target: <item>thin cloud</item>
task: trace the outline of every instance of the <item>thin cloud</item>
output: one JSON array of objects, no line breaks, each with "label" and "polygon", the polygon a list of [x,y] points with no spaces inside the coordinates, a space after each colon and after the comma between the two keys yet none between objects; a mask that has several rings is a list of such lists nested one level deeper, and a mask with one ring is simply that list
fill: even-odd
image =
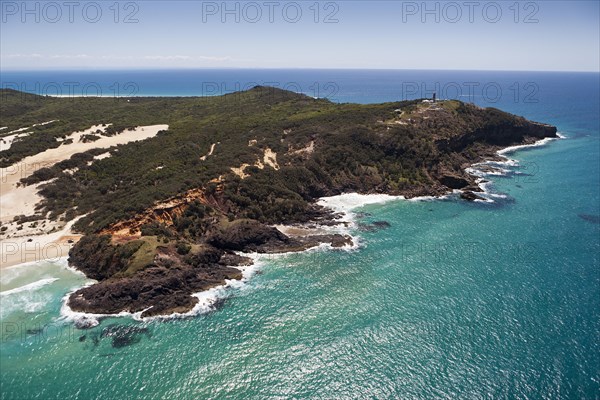
[{"label": "thin cloud", "polygon": [[235,61],[231,56],[199,56],[177,55],[169,55],[165,56],[159,55],[135,56],[118,56],[114,55],[94,56],[83,54],[64,54],[44,55],[35,53],[33,54],[13,54],[3,55],[3,57],[12,59],[19,58],[53,59],[91,59],[114,60],[142,60],[165,61],[207,61],[212,62]]},{"label": "thin cloud", "polygon": [[40,54],[7,54],[9,55],[4,55],[1,57],[8,58],[44,58],[44,56]]},{"label": "thin cloud", "polygon": [[202,61],[217,62],[230,61],[234,60],[228,56],[221,57],[213,56],[197,56],[177,55],[161,56],[155,55],[157,56],[146,56],[143,58],[148,60],[167,61],[193,61],[195,60]]}]

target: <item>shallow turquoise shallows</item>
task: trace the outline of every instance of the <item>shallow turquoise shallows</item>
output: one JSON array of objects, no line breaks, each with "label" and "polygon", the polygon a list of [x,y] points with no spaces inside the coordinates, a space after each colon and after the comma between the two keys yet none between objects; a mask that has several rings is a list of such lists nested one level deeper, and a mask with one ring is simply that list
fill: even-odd
[{"label": "shallow turquoise shallows", "polygon": [[[557,126],[566,138],[508,155],[520,162],[505,176],[491,177],[495,203],[470,203],[453,199],[415,202],[398,201],[355,209],[357,223],[388,221],[391,227],[373,232],[354,231],[362,246],[354,251],[316,251],[261,260],[260,272],[240,288],[228,290],[226,300],[217,310],[188,319],[138,322],[126,317],[105,319],[95,328],[81,331],[61,318],[62,298],[71,290],[86,283],[85,278],[65,268],[64,260],[2,270],[0,293],[0,366],[2,399],[52,399],[353,398],[505,398],[600,399],[600,164],[598,74],[539,73],[378,71],[277,71],[279,81],[338,81],[340,101],[378,102],[402,99],[398,91],[403,80],[434,82],[495,82],[504,87],[536,83],[535,103],[508,92],[491,105],[486,98],[474,98],[478,104],[496,107]],[[57,81],[56,72],[27,77],[3,74],[3,80]],[[232,70],[209,72],[230,83],[242,79]],[[81,72],[90,81],[111,81],[103,72]],[[243,71],[244,79],[260,80],[265,71]],[[169,74],[155,72],[151,82],[169,82]],[[161,83],[155,83],[141,94],[161,94]],[[187,79],[201,79],[205,71],[190,71]],[[149,79],[140,71],[138,81]]]}]

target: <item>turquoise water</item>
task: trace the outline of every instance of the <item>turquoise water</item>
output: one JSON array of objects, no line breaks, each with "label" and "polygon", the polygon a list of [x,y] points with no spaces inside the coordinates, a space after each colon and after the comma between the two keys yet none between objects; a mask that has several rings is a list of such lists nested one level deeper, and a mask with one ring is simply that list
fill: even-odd
[{"label": "turquoise water", "polygon": [[[404,201],[361,207],[357,222],[388,221],[390,228],[374,232],[355,232],[362,245],[355,251],[320,251],[263,259],[260,271],[241,288],[229,290],[229,297],[218,310],[192,318],[142,323],[128,318],[108,318],[91,330],[80,330],[60,318],[61,299],[68,291],[85,283],[85,278],[65,269],[64,262],[44,263],[2,271],[0,292],[2,337],[0,345],[1,394],[5,399],[100,398],[368,398],[600,398],[600,225],[579,215],[600,215],[600,156],[597,75],[541,75],[540,102],[527,104],[505,100],[498,107],[556,125],[567,138],[509,155],[520,163],[505,177],[492,177],[491,192],[502,195],[491,204],[447,200],[414,202]],[[6,291],[44,280],[46,286],[15,292]]]}]

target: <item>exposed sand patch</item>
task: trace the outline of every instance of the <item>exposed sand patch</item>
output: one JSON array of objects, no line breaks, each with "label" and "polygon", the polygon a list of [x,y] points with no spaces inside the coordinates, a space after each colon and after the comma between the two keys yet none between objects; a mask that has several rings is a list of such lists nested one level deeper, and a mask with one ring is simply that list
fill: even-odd
[{"label": "exposed sand patch", "polygon": [[[20,180],[31,175],[38,169],[51,166],[61,161],[68,159],[74,154],[84,152],[96,148],[106,148],[135,141],[144,140],[155,136],[159,131],[168,129],[168,125],[158,125],[138,127],[131,131],[127,130],[117,135],[109,137],[104,136],[93,142],[84,143],[79,140],[83,135],[95,133],[99,129],[103,131],[107,126],[96,125],[82,132],[75,132],[66,138],[74,141],[70,144],[62,144],[57,148],[48,150],[26,158],[21,161],[6,168],[0,168],[0,221],[3,227],[7,228],[0,237],[0,247],[2,251],[0,262],[1,267],[54,257],[62,248],[63,256],[67,255],[70,247],[66,240],[78,240],[79,235],[73,234],[70,229],[75,220],[67,223],[43,219],[33,222],[27,222],[20,225],[13,221],[15,217],[20,215],[31,216],[36,215],[35,208],[42,199],[38,194],[40,184],[25,186],[17,186]],[[111,156],[109,151],[94,158],[101,159]]]},{"label": "exposed sand patch", "polygon": [[309,155],[313,153],[315,148],[315,143],[313,139],[306,147],[293,151],[288,152],[288,154],[293,155]]},{"label": "exposed sand patch", "polygon": [[[66,174],[72,175],[76,173],[79,169],[78,167],[74,167],[74,168],[64,170],[63,172]],[[90,162],[86,163],[89,165],[92,163]]]},{"label": "exposed sand patch", "polygon": [[[266,164],[277,170],[280,168],[277,162],[277,154],[269,148],[264,150],[263,162],[259,158],[253,166],[263,170]],[[246,163],[237,168],[233,167],[232,166],[231,171],[242,179],[244,179],[251,176],[245,173],[245,169],[251,165]]]},{"label": "exposed sand patch", "polygon": [[3,182],[1,190],[2,194],[0,197],[0,221],[4,226],[4,224],[13,220],[15,216],[26,215],[35,215],[35,207],[43,198],[37,194],[41,183],[24,187],[15,188],[12,190],[4,190],[9,189],[8,185]]},{"label": "exposed sand patch", "polygon": [[95,161],[96,160],[101,160],[107,158],[108,158],[112,155],[111,154],[110,152],[106,152],[101,154],[100,154],[93,157]]},{"label": "exposed sand patch", "polygon": [[107,128],[100,125],[96,125],[82,132],[76,132],[68,136],[67,139],[73,139],[73,143],[61,145],[57,148],[48,150],[22,160],[22,162],[51,164],[52,165],[58,162],[69,158],[74,154],[84,152],[96,148],[107,148],[135,141],[144,140],[155,136],[159,131],[168,129],[168,125],[160,125],[136,127],[133,131],[126,130],[121,133],[111,137],[101,136],[98,140],[91,142],[87,142],[80,141],[83,135],[93,134],[98,130],[104,131]]},{"label": "exposed sand patch", "polygon": [[225,180],[224,179],[223,175],[221,175],[217,178],[215,178],[209,181],[211,183],[221,183]]},{"label": "exposed sand patch", "polygon": [[276,170],[279,170],[279,166],[277,162],[277,154],[270,149],[271,148],[266,148],[264,152],[264,156],[263,161],[265,165],[269,165],[270,166]]},{"label": "exposed sand patch", "polygon": [[209,157],[213,155],[215,149],[217,144],[220,144],[220,142],[216,143],[213,143],[211,146],[209,153],[208,153],[200,158],[203,162],[204,161]]},{"label": "exposed sand patch", "polygon": [[[30,127],[26,127],[22,128],[9,132],[8,132],[7,136],[0,137],[0,151],[8,150],[12,145],[16,139],[27,136],[34,132],[24,132],[33,127],[48,125],[59,120],[52,120],[46,122],[34,124]],[[9,127],[4,127],[0,129],[0,130],[7,129]]]},{"label": "exposed sand patch", "polygon": [[22,132],[27,130],[31,128],[32,127],[22,127],[24,128],[19,128],[19,129],[8,132],[8,134],[10,134]]},{"label": "exposed sand patch", "polygon": [[68,223],[64,224],[53,222],[51,224],[55,230],[50,233],[39,234],[37,230],[29,227],[30,223],[24,224],[24,228],[19,232],[19,236],[7,238],[0,241],[0,268],[26,263],[50,259],[56,259],[68,256],[68,252],[72,247],[82,236],[71,232],[72,225],[80,218],[76,218]]},{"label": "exposed sand patch", "polygon": [[110,137],[103,136],[96,141],[84,143],[79,141],[83,135],[95,133],[98,129],[105,130],[103,126],[97,125],[81,132],[76,132],[68,136],[67,139],[73,139],[73,143],[61,145],[57,148],[47,150],[32,156],[27,157],[17,163],[5,168],[0,168],[0,178],[2,184],[0,188],[0,223],[11,221],[16,215],[33,215],[35,211],[34,207],[41,199],[31,187],[16,187],[20,180],[29,176],[39,169],[51,166],[61,161],[68,159],[74,154],[84,152],[94,148],[106,148],[135,141],[147,139],[153,137],[161,130],[168,129],[168,125],[159,125],[139,127],[132,131],[125,131],[120,134]]},{"label": "exposed sand patch", "polygon": [[59,121],[60,120],[53,120],[49,121],[40,123],[37,123],[32,125],[33,127],[40,126],[48,125],[48,124]]},{"label": "exposed sand patch", "polygon": [[29,132],[25,132],[23,133],[16,133],[11,135],[5,136],[0,138],[0,151],[4,151],[10,149],[12,145],[15,141],[16,140],[22,137],[27,136],[31,133]]},{"label": "exposed sand patch", "polygon": [[250,166],[250,164],[243,164],[238,168],[232,167],[231,169],[234,174],[238,176],[242,179],[244,179],[250,176],[244,172],[246,168]]}]

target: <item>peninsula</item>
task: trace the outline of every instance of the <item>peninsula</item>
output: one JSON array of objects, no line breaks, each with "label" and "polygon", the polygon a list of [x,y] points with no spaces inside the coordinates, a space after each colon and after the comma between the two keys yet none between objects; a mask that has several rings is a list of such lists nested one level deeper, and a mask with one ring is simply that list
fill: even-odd
[{"label": "peninsula", "polygon": [[[473,164],[498,158],[498,149],[557,137],[556,128],[491,108],[483,108],[453,100],[432,102],[420,100],[364,105],[335,103],[269,87],[256,87],[250,90],[217,97],[127,98],[53,98],[0,89],[0,168],[13,180],[2,184],[0,241],[35,241],[39,235],[61,234],[72,242],[68,262],[98,282],[73,293],[67,303],[73,310],[98,314],[141,311],[143,317],[190,311],[199,299],[191,295],[242,277],[239,267],[253,262],[241,254],[249,252],[270,253],[299,251],[324,243],[340,248],[353,244],[350,236],[316,230],[306,235],[287,235],[278,225],[310,227],[340,223],[332,211],[317,205],[318,198],[346,193],[402,195],[406,197],[439,196],[455,191],[465,202],[480,199],[476,178],[465,171]],[[18,193],[29,197],[31,204],[22,208]],[[38,158],[46,163],[29,167],[28,161]],[[28,170],[14,179],[15,171]]]}]

